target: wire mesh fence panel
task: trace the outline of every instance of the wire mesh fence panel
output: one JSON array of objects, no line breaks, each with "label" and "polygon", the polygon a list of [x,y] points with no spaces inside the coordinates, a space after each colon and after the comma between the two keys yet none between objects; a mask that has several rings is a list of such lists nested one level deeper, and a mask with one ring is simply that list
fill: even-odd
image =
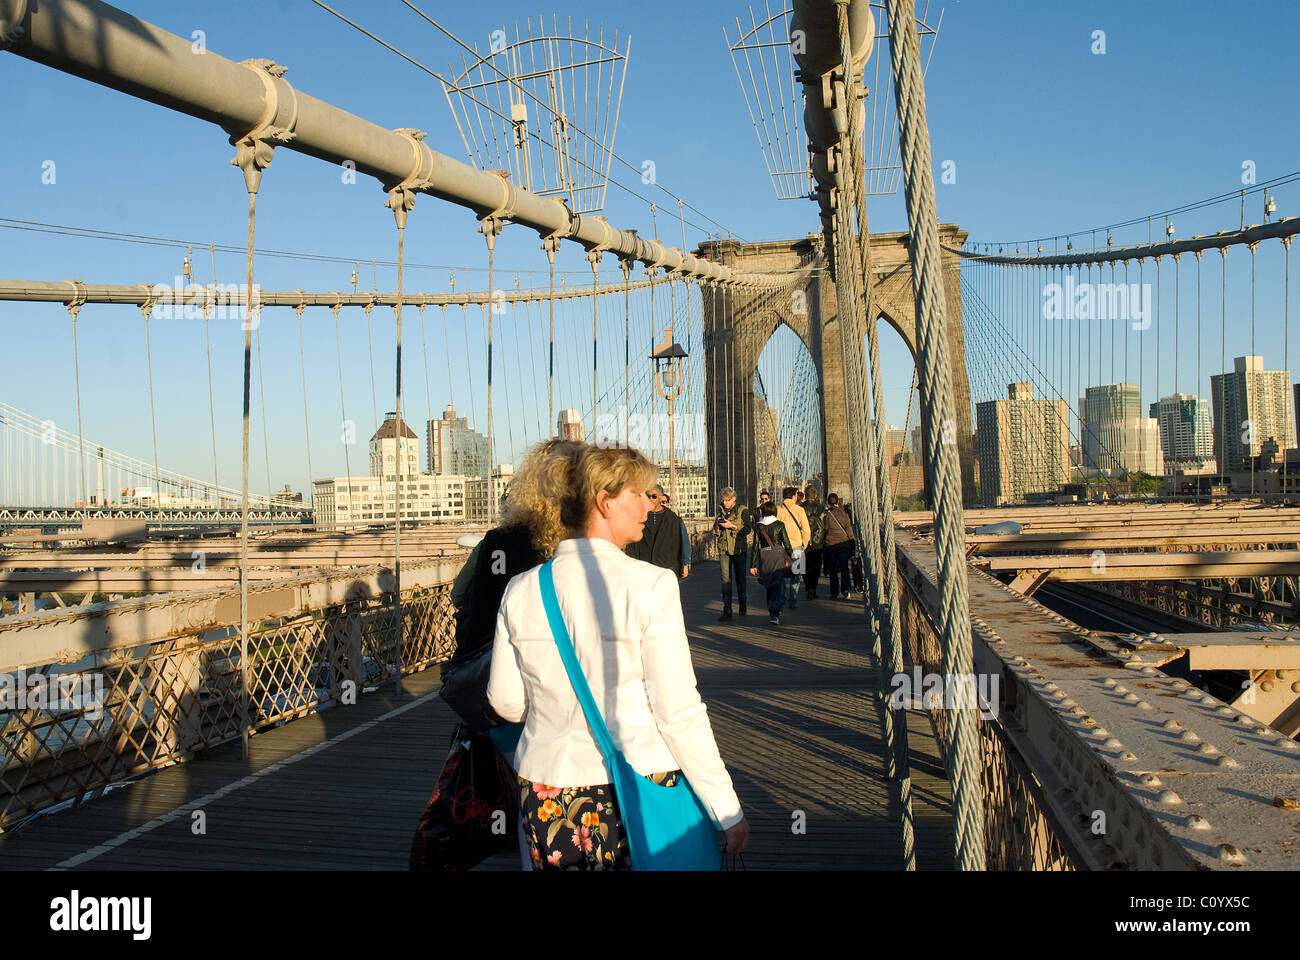
[{"label": "wire mesh fence panel", "polygon": [[[36,664],[4,677],[0,690],[0,830],[58,804],[88,800],[122,779],[189,759],[203,750],[241,737],[240,645],[236,630],[226,625],[195,636],[179,636],[105,651],[73,665]],[[381,593],[253,625],[249,638],[249,726],[261,731],[311,713],[394,677],[423,670],[450,657],[454,649],[454,616],[448,583],[415,586],[403,593],[404,644],[399,658],[393,595]]]}]

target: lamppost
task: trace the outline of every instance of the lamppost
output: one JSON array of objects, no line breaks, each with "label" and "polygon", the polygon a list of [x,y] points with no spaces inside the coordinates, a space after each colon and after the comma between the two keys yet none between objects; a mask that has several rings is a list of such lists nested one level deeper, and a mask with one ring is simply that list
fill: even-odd
[{"label": "lamppost", "polygon": [[669,425],[669,495],[672,502],[677,505],[677,495],[675,485],[675,435],[674,402],[684,388],[684,379],[680,362],[689,356],[681,346],[674,341],[672,327],[664,329],[664,341],[649,355],[654,365],[653,381],[656,392],[667,401]]}]

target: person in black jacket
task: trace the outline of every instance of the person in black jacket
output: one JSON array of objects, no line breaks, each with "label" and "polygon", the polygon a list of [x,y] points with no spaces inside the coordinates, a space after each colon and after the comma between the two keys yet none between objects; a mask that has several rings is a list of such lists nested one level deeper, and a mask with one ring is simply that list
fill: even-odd
[{"label": "person in black jacket", "polygon": [[821,505],[817,488],[810,484],[806,490],[805,498],[802,504],[806,514],[810,530],[809,542],[805,549],[805,572],[803,577],[807,600],[817,600],[817,589],[822,570],[827,520],[825,510]]},{"label": "person in black jacket", "polygon": [[442,699],[475,731],[482,733],[500,725],[503,721],[487,702],[486,689],[498,609],[506,586],[513,577],[547,560],[568,532],[560,517],[560,503],[567,494],[571,466],[587,447],[583,443],[553,439],[534,447],[508,486],[500,525],[488,531],[466,561],[472,573],[455,615],[455,652],[442,667]]},{"label": "person in black jacket", "polygon": [[665,496],[662,486],[656,484],[648,489],[646,496],[650,499],[652,507],[646,518],[643,537],[627,545],[623,551],[629,556],[674,571],[680,581],[689,575],[689,543],[685,539],[685,527],[679,516],[665,506]]},{"label": "person in black jacket", "polygon": [[769,501],[759,506],[760,520],[755,526],[752,541],[751,574],[765,586],[770,617],[769,624],[780,626],[780,612],[783,600],[783,585],[786,579],[786,569],[769,567],[768,572],[763,572],[762,553],[764,549],[784,551],[786,558],[791,556],[791,546],[784,524],[777,520],[777,506]]}]

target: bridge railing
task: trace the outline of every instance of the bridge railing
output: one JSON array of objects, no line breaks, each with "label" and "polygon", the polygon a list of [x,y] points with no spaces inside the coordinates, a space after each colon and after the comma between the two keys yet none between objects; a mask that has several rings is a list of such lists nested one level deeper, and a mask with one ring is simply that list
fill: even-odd
[{"label": "bridge railing", "polygon": [[[240,737],[244,698],[241,682],[238,591],[211,590],[145,597],[10,617],[0,622],[0,828],[68,800],[77,805],[125,778],[185,760],[206,749]],[[250,732],[265,729],[328,706],[353,704],[360,693],[400,674],[415,673],[450,657],[455,644],[450,584],[460,566],[454,562],[404,565],[401,609],[404,626],[400,652],[390,569],[377,567],[253,584],[249,592],[250,624],[247,705]]]},{"label": "bridge railing", "polygon": [[[1081,868],[1068,836],[1046,802],[1042,785],[996,721],[981,713],[977,726],[980,742],[987,869],[994,870],[1075,870]],[[900,607],[905,658],[909,667],[919,668],[925,676],[942,676],[942,654],[933,605],[927,605],[925,592],[918,587],[914,568],[911,576],[901,575],[907,564],[900,571]],[[945,757],[952,746],[951,713],[942,700],[927,708],[941,751]]]}]

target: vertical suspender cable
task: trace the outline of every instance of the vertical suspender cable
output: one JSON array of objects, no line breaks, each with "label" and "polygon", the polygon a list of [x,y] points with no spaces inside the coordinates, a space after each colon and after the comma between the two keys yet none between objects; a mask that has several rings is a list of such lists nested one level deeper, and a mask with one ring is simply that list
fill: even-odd
[{"label": "vertical suspender cable", "polygon": [[154,306],[152,300],[148,299],[142,306],[146,339],[146,351],[150,406],[154,469],[154,485],[153,494],[156,510],[161,516],[161,478],[158,463],[155,404],[154,397],[151,356],[150,317]]},{"label": "vertical suspender cable", "polygon": [[[340,303],[336,302],[331,308],[335,326],[341,420],[341,435],[344,445],[346,481],[348,501],[348,522],[353,522],[356,508],[352,491],[349,447],[355,440],[355,425],[350,425],[346,415],[341,354],[341,342],[339,324]],[[337,508],[337,493],[335,514],[336,524],[340,512]]]},{"label": "vertical suspender cable", "polygon": [[[1179,393],[1180,382],[1178,375],[1180,371],[1179,360],[1180,353],[1179,349],[1180,331],[1180,257],[1177,253],[1172,256],[1175,264],[1175,334],[1174,357],[1174,376],[1173,393]],[[1160,398],[1157,391],[1157,402]]]},{"label": "vertical suspender cable", "polygon": [[[215,427],[215,410],[209,329],[210,305],[213,301],[205,295],[203,314],[209,388],[210,421],[212,445],[214,478],[214,496],[220,496],[215,491],[220,488]],[[210,258],[212,267],[213,287],[213,298],[215,294],[217,280],[215,272],[215,244],[210,244]]]},{"label": "vertical suspender cable", "polygon": [[272,489],[271,478],[269,467],[269,434],[267,429],[266,412],[262,358],[260,347],[260,305],[254,310],[255,339],[257,358],[259,385],[259,402],[263,431],[264,463],[266,474],[267,505],[269,506]]},{"label": "vertical suspender cable", "polygon": [[549,268],[549,295],[548,299],[549,321],[547,378],[548,384],[548,419],[550,436],[556,436],[556,421],[554,413],[554,399],[553,395],[555,354],[555,301],[554,292],[555,259],[559,241],[555,238],[544,238],[543,248],[547,256]]},{"label": "vertical suspender cable", "polygon": [[[908,214],[912,238],[910,248],[917,312],[918,346],[921,359],[921,391],[924,404],[930,408],[930,422],[938,427],[929,437],[930,469],[935,500],[935,538],[938,557],[944,675],[951,678],[973,676],[973,669],[965,549],[964,518],[956,445],[942,442],[953,421],[947,329],[928,126],[913,5],[902,0],[887,0],[891,57]],[[982,870],[985,865],[984,833],[979,734],[972,710],[957,710],[953,717],[953,742],[948,754],[949,777],[953,787],[956,819],[955,860],[959,869]]]},{"label": "vertical suspender cable", "polygon": [[308,411],[307,384],[305,365],[305,352],[303,340],[302,317],[305,307],[300,303],[295,311],[297,316],[299,337],[300,355],[300,365],[303,389],[305,442],[307,469],[308,475],[307,480],[308,486],[307,495],[314,503],[314,493],[313,472],[311,463],[310,432]]},{"label": "vertical suspender cable", "polygon": [[74,380],[78,429],[78,453],[79,481],[83,503],[89,506],[89,499],[85,482],[84,441],[80,396],[78,345],[77,330],[77,320],[82,304],[78,297],[68,304],[68,309],[71,317],[72,335],[74,351]]},{"label": "vertical suspender cable", "polygon": [[[1201,321],[1202,313],[1201,280],[1202,250],[1195,251],[1196,263],[1197,341],[1195,391],[1197,398],[1194,417],[1193,435],[1196,439],[1194,446],[1194,456],[1198,459],[1197,468],[1203,467],[1203,443],[1200,428],[1200,394],[1202,389],[1201,372],[1202,337],[1202,325]],[[1197,488],[1199,493],[1200,485],[1198,480]]]},{"label": "vertical suspender cable", "polygon": [[[647,267],[645,272],[650,284],[649,291],[649,351],[653,352],[655,345],[654,312],[656,268],[652,265]],[[651,427],[647,432],[647,444],[649,448],[646,452],[653,460],[653,450],[652,441],[655,434],[653,423],[655,392],[652,388],[648,394],[649,423]],[[732,483],[730,475],[727,482]],[[652,212],[654,208],[652,203]]]},{"label": "vertical suspender cable", "polygon": [[366,319],[367,334],[370,366],[370,375],[372,398],[372,420],[377,430],[380,423],[377,416],[377,398],[375,384],[373,345],[373,334],[371,320],[371,315],[374,305],[373,301],[363,307]]},{"label": "vertical suspender cable", "polygon": [[[448,386],[450,403],[454,407],[455,402],[454,395],[454,382],[452,376],[452,370],[450,356],[449,336],[447,314],[447,304],[441,304],[443,321],[444,335],[444,353],[447,366],[448,378],[447,384]],[[468,414],[472,418],[474,414],[472,408]]]},{"label": "vertical suspender cable", "polygon": [[489,527],[493,525],[495,518],[495,506],[493,492],[493,478],[492,474],[495,455],[493,429],[492,393],[493,373],[492,366],[493,328],[491,302],[494,280],[494,253],[496,236],[500,231],[500,222],[492,218],[487,218],[482,221],[480,229],[484,234],[488,250],[488,275],[487,298],[484,306],[487,323],[486,363],[487,385],[487,433],[488,461],[486,473],[486,516]]},{"label": "vertical suspender cable", "polygon": [[1229,476],[1230,466],[1226,442],[1227,396],[1229,385],[1226,368],[1226,247],[1220,247],[1219,251],[1221,255],[1221,339],[1220,388],[1221,398],[1220,403],[1222,415],[1218,417],[1220,429],[1220,443],[1217,454],[1219,460],[1216,464],[1218,473],[1226,480]]},{"label": "vertical suspender cable", "polygon": [[248,757],[249,709],[250,691],[249,686],[248,555],[249,453],[251,397],[251,373],[254,287],[253,280],[256,198],[262,175],[262,169],[271,162],[271,146],[250,136],[238,141],[235,162],[243,171],[248,195],[247,278],[243,329],[244,337],[241,472],[240,589],[240,706],[242,751],[244,758]]},{"label": "vertical suspender cable", "polygon": [[537,436],[539,442],[547,438],[550,433],[544,433],[541,425],[538,421],[540,417],[540,405],[537,394],[538,386],[536,366],[537,358],[534,337],[534,326],[531,322],[531,301],[524,301],[525,325],[528,333],[530,364],[530,380],[532,385],[534,421],[538,431]]},{"label": "vertical suspender cable", "polygon": [[594,250],[587,256],[591,263],[593,283],[591,296],[592,305],[592,426],[590,437],[594,443],[596,433],[598,394],[598,300],[597,289],[599,284],[598,269],[600,254],[599,250]]},{"label": "vertical suspender cable", "polygon": [[[475,418],[477,413],[473,387],[473,380],[470,354],[470,346],[467,315],[468,311],[468,300],[461,306],[462,312],[462,330],[466,356],[466,369],[469,374],[467,378],[470,396],[470,419]],[[490,449],[487,456],[490,460]]]},{"label": "vertical suspender cable", "polygon": [[629,260],[623,259],[620,264],[624,279],[625,305],[625,387],[624,408],[621,420],[623,424],[622,439],[623,444],[628,445],[628,425],[630,414],[630,280],[631,264]]},{"label": "vertical suspender cable", "polygon": [[[1262,450],[1262,445],[1259,438],[1259,426],[1256,415],[1250,416],[1250,432],[1251,496],[1256,494],[1256,458]],[[1250,353],[1252,358],[1255,356],[1255,284],[1256,244],[1249,244],[1250,264],[1251,346]],[[1247,398],[1252,392],[1249,371],[1246,375]]]},{"label": "vertical suspender cable", "polygon": [[[1283,299],[1284,313],[1283,327],[1284,341],[1283,370],[1289,370],[1289,270],[1291,237],[1286,237],[1282,239],[1285,251],[1284,272],[1284,295]],[[1282,479],[1281,492],[1285,494],[1290,492],[1288,485],[1288,464],[1290,459],[1283,450],[1282,465]],[[1296,445],[1300,445],[1300,404],[1293,404],[1293,421],[1297,426],[1293,439]]]},{"label": "vertical suspender cable", "polygon": [[[399,687],[405,661],[403,648],[404,630],[401,590],[401,525],[405,495],[404,484],[404,433],[403,412],[402,319],[404,284],[404,235],[408,212],[415,204],[415,194],[399,185],[390,191],[388,204],[394,213],[397,229],[398,254],[397,271],[397,298],[394,306],[395,322],[395,401],[394,446],[396,457],[396,504],[394,524],[394,597],[396,665],[394,680]],[[492,485],[489,479],[489,501]]]},{"label": "vertical suspender cable", "polygon": [[[426,320],[425,313],[426,304],[422,303],[418,306],[420,318],[422,354],[424,374],[426,389],[426,415],[423,428],[426,432],[426,441],[428,424],[432,419],[432,403],[428,368]],[[426,445],[426,456],[431,449],[431,445]],[[426,472],[433,472],[431,469]]]}]

